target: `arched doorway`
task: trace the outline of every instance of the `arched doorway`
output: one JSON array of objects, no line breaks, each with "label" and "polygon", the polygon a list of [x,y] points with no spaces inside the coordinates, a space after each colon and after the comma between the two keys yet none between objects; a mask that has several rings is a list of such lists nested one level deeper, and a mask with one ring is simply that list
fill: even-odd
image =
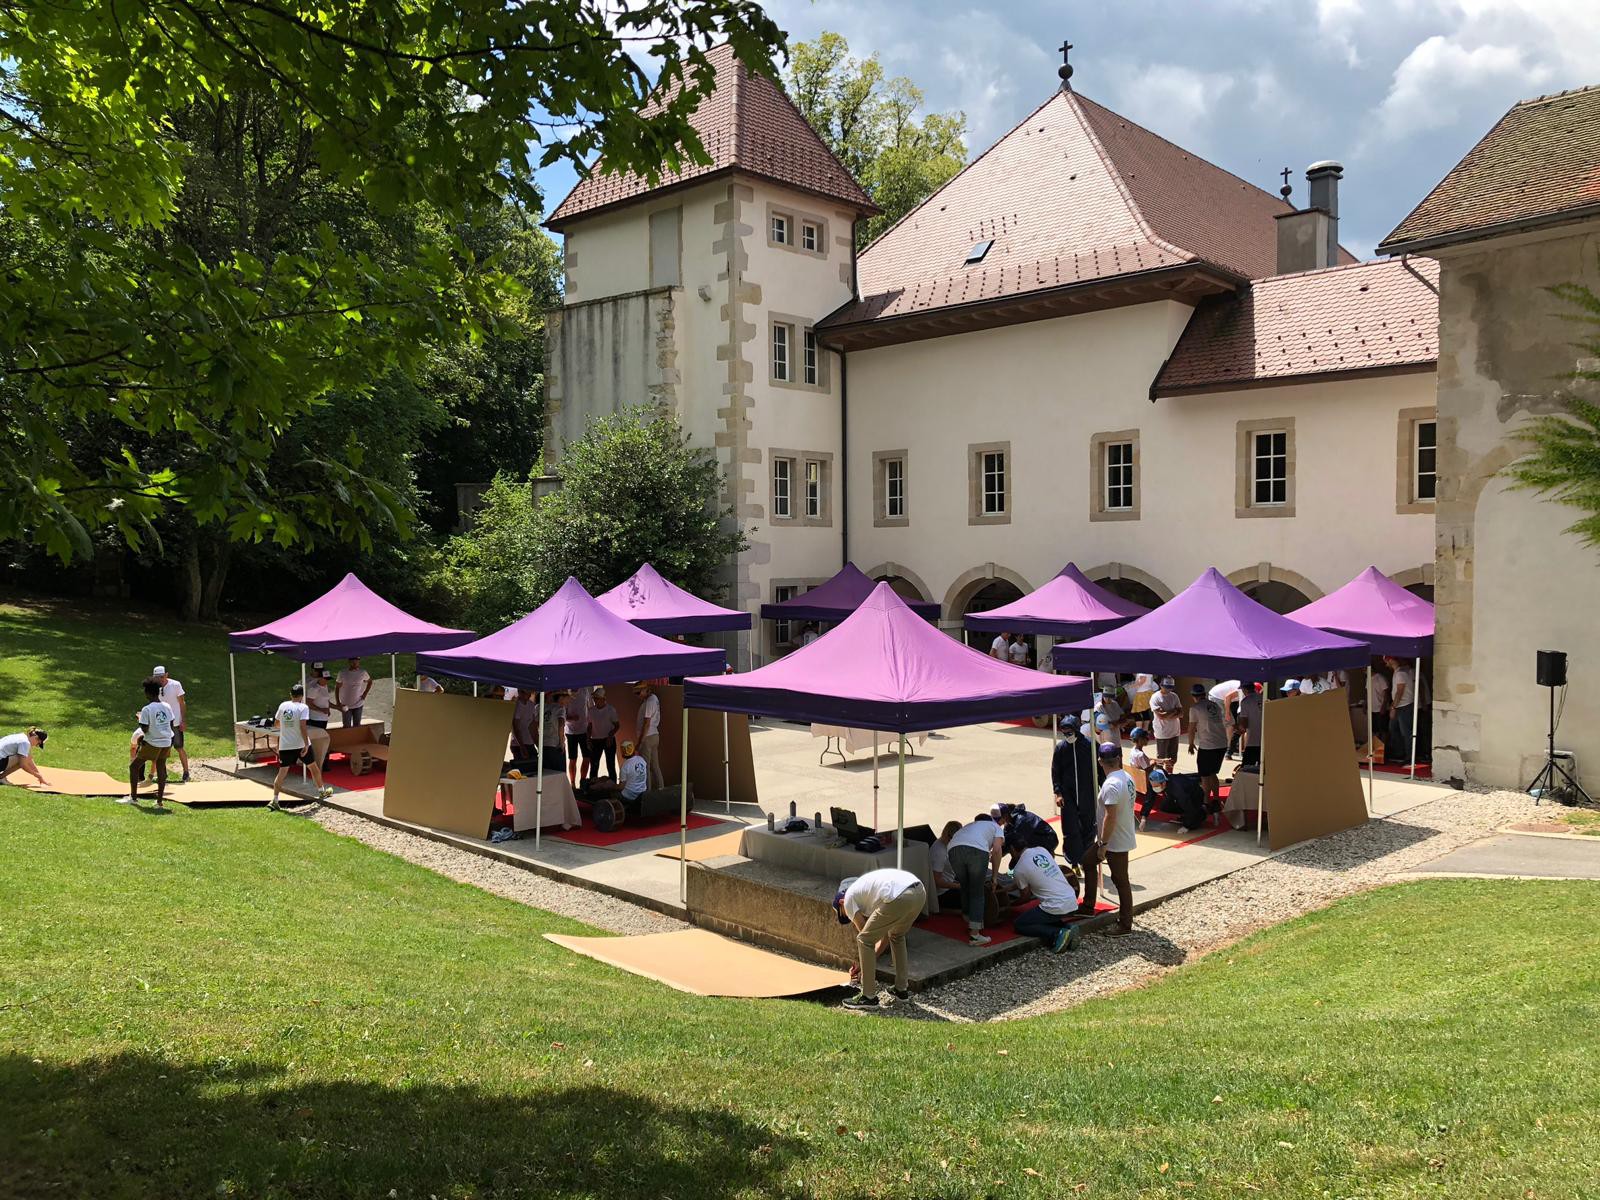
[{"label": "arched doorway", "polygon": [[1311,598],[1294,585],[1275,580],[1242,584],[1240,589],[1246,595],[1276,613],[1287,614],[1309,603]]},{"label": "arched doorway", "polygon": [[[976,591],[967,602],[961,615],[985,612],[1021,599],[1023,591],[1005,579],[994,579]],[[967,644],[987,651],[996,635],[986,632],[964,631]]]},{"label": "arched doorway", "polygon": [[874,577],[874,582],[888,582],[897,595],[908,601],[916,601],[921,602],[927,599],[915,584],[903,576],[899,575],[883,575]]}]

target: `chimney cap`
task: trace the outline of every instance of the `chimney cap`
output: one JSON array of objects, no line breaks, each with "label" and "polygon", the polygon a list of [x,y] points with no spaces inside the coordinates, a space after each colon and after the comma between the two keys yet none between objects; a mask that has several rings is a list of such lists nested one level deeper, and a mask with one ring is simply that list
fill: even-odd
[{"label": "chimney cap", "polygon": [[1312,164],[1307,169],[1307,175],[1322,173],[1334,173],[1342,175],[1344,165],[1335,160],[1323,160]]}]

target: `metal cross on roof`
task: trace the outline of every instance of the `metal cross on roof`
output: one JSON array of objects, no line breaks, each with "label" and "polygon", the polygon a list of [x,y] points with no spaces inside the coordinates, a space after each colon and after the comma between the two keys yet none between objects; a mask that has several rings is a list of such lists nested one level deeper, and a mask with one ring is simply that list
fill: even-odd
[{"label": "metal cross on roof", "polygon": [[1063,61],[1062,66],[1057,70],[1063,88],[1070,88],[1070,79],[1074,71],[1069,61],[1069,53],[1074,45],[1065,39],[1060,48]]}]

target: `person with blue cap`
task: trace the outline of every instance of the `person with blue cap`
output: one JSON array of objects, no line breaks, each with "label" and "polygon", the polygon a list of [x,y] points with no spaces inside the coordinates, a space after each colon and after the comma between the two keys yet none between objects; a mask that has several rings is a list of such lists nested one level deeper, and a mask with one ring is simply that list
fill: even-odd
[{"label": "person with blue cap", "polygon": [[1102,812],[1100,838],[1102,852],[1118,896],[1119,912],[1117,927],[1109,932],[1113,936],[1122,936],[1132,931],[1133,906],[1129,867],[1130,854],[1136,847],[1135,815],[1136,787],[1132,778],[1122,766],[1122,750],[1118,743],[1106,742],[1099,746],[1098,757],[1107,774],[1098,795]]},{"label": "person with blue cap", "polygon": [[880,941],[888,941],[895,973],[894,994],[900,1001],[909,999],[906,935],[924,910],[926,898],[923,882],[913,873],[896,868],[881,868],[842,881],[832,903],[840,924],[853,924],[857,931],[857,949],[860,991],[843,1002],[850,1009],[876,1009],[879,1005],[876,960]]}]

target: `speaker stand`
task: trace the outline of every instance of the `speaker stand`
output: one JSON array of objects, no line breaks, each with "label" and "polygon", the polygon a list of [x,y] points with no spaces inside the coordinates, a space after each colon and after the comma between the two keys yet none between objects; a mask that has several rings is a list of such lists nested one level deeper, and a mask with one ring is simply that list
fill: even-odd
[{"label": "speaker stand", "polygon": [[1558,760],[1554,744],[1556,726],[1555,703],[1555,687],[1549,687],[1550,700],[1547,733],[1547,758],[1545,763],[1524,791],[1535,796],[1536,805],[1540,804],[1547,794],[1557,789],[1558,776],[1576,797],[1592,806],[1595,802]]}]

